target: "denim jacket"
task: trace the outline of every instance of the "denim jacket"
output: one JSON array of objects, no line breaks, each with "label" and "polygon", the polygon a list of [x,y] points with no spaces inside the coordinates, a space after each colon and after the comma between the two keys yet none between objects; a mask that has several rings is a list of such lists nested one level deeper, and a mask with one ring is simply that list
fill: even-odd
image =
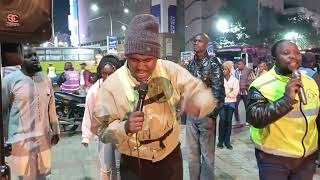
[{"label": "denim jacket", "polygon": [[207,52],[206,55],[201,59],[197,59],[199,58],[195,55],[193,60],[192,60],[188,63],[186,67],[189,72],[194,76],[197,78],[202,80],[207,86],[211,88],[213,96],[217,99],[217,106],[209,116],[209,117],[216,118],[218,114],[221,107],[223,106],[225,97],[224,78],[223,72],[223,68],[221,62],[214,56],[210,56]]}]

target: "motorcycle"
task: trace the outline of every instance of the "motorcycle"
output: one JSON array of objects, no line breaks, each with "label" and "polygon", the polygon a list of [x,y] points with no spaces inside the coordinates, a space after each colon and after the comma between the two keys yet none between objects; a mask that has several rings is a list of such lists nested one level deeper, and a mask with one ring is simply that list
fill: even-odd
[{"label": "motorcycle", "polygon": [[62,131],[65,132],[75,132],[80,125],[81,125],[84,113],[85,107],[85,99],[86,97],[82,95],[78,95],[64,92],[60,91],[58,91],[54,93],[56,106],[56,110],[58,117],[59,123]]}]

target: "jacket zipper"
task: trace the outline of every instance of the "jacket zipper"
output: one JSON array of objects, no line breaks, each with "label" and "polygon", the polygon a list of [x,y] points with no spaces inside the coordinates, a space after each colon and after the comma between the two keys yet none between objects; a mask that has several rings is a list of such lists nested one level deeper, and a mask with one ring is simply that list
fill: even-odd
[{"label": "jacket zipper", "polygon": [[306,128],[305,133],[302,139],[303,154],[302,158],[305,156],[306,150],[304,143],[304,140],[308,132],[308,122],[306,117],[302,110],[302,103],[300,100],[300,110],[305,120]]}]

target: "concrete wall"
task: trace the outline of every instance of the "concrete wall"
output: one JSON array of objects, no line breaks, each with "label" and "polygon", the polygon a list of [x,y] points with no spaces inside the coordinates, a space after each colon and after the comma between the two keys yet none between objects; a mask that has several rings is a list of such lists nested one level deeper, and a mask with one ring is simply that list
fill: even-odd
[{"label": "concrete wall", "polygon": [[284,0],[260,0],[260,2],[263,8],[264,7],[268,7],[273,9],[278,12],[279,12],[283,11],[284,7]]},{"label": "concrete wall", "polygon": [[213,22],[214,15],[216,14],[219,9],[223,6],[224,2],[224,0],[209,0],[205,1],[191,0],[185,0],[184,4],[185,14],[185,49],[187,50],[191,50],[192,48],[192,41],[196,34],[203,32],[208,34],[212,34]]}]

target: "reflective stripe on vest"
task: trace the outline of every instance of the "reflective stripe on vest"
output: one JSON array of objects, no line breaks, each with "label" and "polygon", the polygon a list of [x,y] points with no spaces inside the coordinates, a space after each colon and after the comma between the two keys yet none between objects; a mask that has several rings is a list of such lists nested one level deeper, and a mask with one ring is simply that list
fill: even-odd
[{"label": "reflective stripe on vest", "polygon": [[[302,113],[300,110],[300,104],[298,94],[295,99],[299,102],[293,105],[293,109],[287,114],[264,128],[259,129],[252,127],[250,129],[251,138],[255,144],[255,147],[267,153],[283,156],[298,158],[296,157],[308,156],[317,150],[317,145],[318,135],[316,123],[316,119],[319,111],[319,93],[316,82],[311,78],[303,74],[301,76],[308,103],[307,105],[302,105]],[[290,78],[285,76],[277,75],[273,67],[273,69],[256,79],[250,86],[255,88],[266,98],[271,102],[273,102],[283,97],[286,85]],[[307,123],[303,115],[303,114],[307,117]]]}]

